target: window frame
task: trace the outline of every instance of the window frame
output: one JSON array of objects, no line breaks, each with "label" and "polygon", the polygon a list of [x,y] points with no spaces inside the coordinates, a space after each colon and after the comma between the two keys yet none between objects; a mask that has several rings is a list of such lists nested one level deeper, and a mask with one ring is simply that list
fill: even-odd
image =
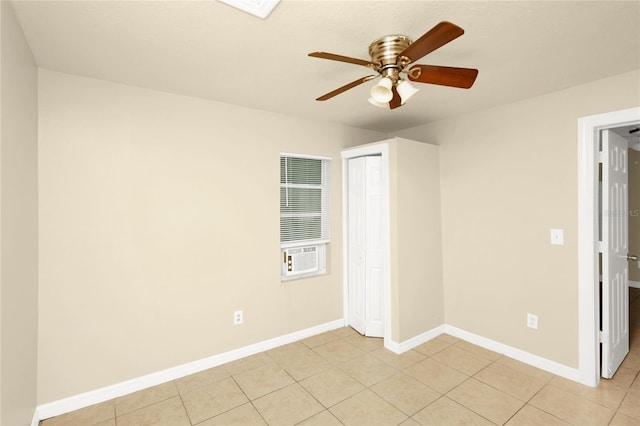
[{"label": "window frame", "polygon": [[[283,214],[282,207],[282,199],[281,197],[280,216],[281,223],[280,228],[280,263],[282,260],[284,251],[291,248],[310,246],[318,246],[319,253],[318,262],[318,270],[313,272],[286,276],[284,266],[282,268],[281,277],[282,281],[286,281],[326,274],[327,270],[326,265],[326,260],[327,246],[330,242],[331,238],[331,171],[332,159],[331,157],[281,152],[279,158],[281,163],[283,158],[294,158],[316,160],[322,161],[321,170],[321,184],[316,184],[282,183],[282,175],[280,175],[280,192],[282,195],[282,189],[293,189],[297,188],[308,189],[321,189],[320,202],[320,211],[316,214],[315,212],[293,213],[287,212]],[[283,242],[282,233],[282,219],[286,217],[315,217],[319,216],[321,220],[320,230],[321,238],[289,241]],[[326,229],[326,233],[322,232]]]}]

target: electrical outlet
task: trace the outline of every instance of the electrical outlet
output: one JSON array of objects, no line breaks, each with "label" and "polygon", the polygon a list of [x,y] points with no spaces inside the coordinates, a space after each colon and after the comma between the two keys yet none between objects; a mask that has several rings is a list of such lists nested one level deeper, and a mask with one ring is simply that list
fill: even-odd
[{"label": "electrical outlet", "polygon": [[239,311],[235,311],[234,314],[234,325],[239,325],[243,324],[243,311],[241,310]]},{"label": "electrical outlet", "polygon": [[534,314],[528,313],[527,314],[527,326],[530,328],[534,329],[538,329],[538,316]]}]

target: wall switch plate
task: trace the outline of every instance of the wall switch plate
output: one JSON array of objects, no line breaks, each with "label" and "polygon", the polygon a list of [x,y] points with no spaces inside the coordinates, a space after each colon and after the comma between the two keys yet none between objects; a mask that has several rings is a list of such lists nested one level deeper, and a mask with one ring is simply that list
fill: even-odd
[{"label": "wall switch plate", "polygon": [[551,229],[550,232],[550,241],[552,245],[564,245],[564,236],[563,229]]},{"label": "wall switch plate", "polygon": [[243,324],[243,311],[241,310],[239,311],[235,311],[234,314],[234,325],[239,325]]},{"label": "wall switch plate", "polygon": [[534,314],[528,313],[527,314],[527,326],[530,328],[538,330],[538,316]]}]

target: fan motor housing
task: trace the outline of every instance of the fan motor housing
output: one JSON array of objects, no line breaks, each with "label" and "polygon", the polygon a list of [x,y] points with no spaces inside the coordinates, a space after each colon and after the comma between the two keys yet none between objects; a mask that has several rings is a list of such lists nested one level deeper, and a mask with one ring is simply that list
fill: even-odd
[{"label": "fan motor housing", "polygon": [[380,64],[381,68],[387,65],[396,65],[398,56],[402,52],[414,42],[409,37],[401,35],[389,35],[378,38],[369,45],[369,53],[372,62]]}]

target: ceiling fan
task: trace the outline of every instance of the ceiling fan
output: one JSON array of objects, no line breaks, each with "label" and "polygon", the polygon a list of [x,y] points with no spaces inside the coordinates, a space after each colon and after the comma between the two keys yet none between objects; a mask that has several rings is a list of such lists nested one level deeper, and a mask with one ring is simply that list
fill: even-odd
[{"label": "ceiling fan", "polygon": [[373,69],[377,74],[367,76],[356,80],[317,98],[316,101],[324,101],[368,81],[381,77],[380,81],[371,90],[371,97],[368,102],[380,107],[387,107],[394,109],[402,105],[418,91],[400,74],[406,74],[407,79],[413,82],[426,83],[468,89],[473,85],[478,73],[477,69],[415,64],[409,68],[408,66],[426,55],[464,34],[464,30],[456,25],[443,20],[414,42],[408,37],[401,35],[390,35],[379,38],[370,44],[369,49],[370,61],[324,52],[311,52],[308,56],[360,65]]}]

